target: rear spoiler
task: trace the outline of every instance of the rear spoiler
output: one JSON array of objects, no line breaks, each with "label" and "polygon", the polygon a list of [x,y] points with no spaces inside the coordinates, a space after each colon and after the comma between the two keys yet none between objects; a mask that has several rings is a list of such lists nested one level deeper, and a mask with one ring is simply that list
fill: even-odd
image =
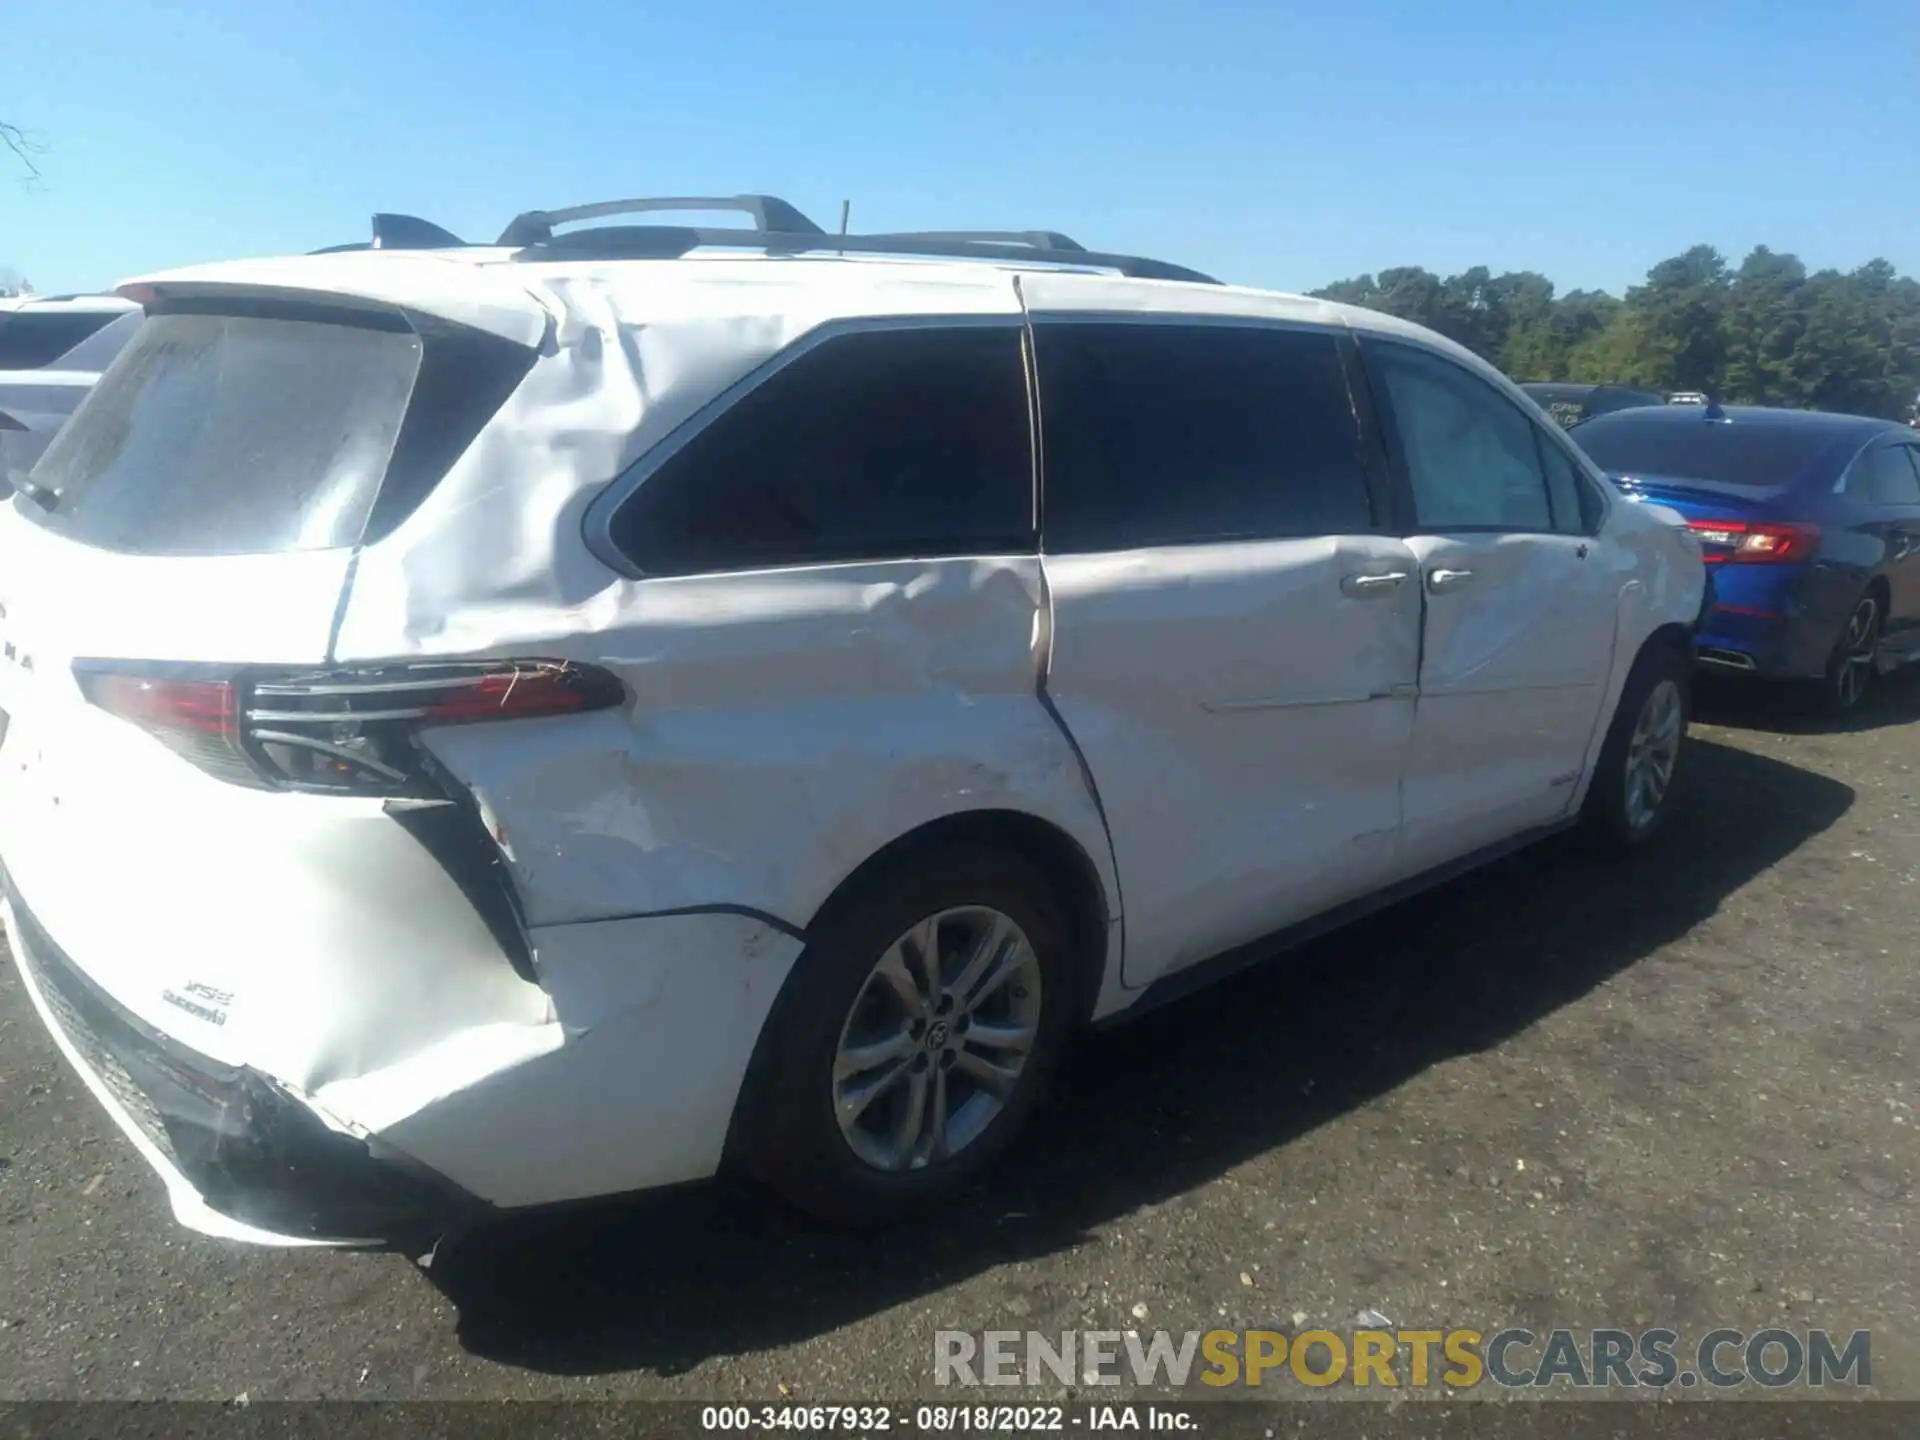
[{"label": "rear spoiler", "polygon": [[240,300],[359,305],[430,317],[484,332],[529,348],[541,347],[555,319],[512,269],[473,264],[447,255],[417,251],[373,258],[363,253],[336,253],[222,262],[155,273],[122,282],[116,292],[146,307],[182,299],[211,300],[229,296]]}]

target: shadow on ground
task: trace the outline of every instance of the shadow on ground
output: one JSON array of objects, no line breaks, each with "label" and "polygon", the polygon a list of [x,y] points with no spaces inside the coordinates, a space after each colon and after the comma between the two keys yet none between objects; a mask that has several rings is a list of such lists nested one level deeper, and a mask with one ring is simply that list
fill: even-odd
[{"label": "shadow on ground", "polygon": [[1695,688],[1695,716],[1699,720],[1728,727],[1792,735],[1813,735],[1864,732],[1920,720],[1920,668],[1919,664],[1880,678],[1874,690],[1851,715],[1837,716],[1825,710],[1821,689],[1807,685],[1702,674]]},{"label": "shadow on ground", "polygon": [[1456,1055],[1493,1046],[1672,941],[1712,914],[1725,897],[1837,820],[1853,801],[1849,787],[1765,757],[1697,739],[1690,744],[1670,828],[1650,851],[1628,862],[1591,859],[1571,840],[1551,842],[1122,1028],[1085,1039],[1062,1077],[1062,1092],[983,1193],[930,1223],[865,1238],[827,1232],[743,1188],[717,1186],[659,1196],[615,1210],[513,1221],[470,1236],[435,1261],[430,1277],[459,1308],[461,1342],[472,1352],[507,1363],[565,1375],[641,1369],[673,1374],[710,1357],[794,1343],[916,1298],[1003,1262],[1075,1248],[1092,1228],[1146,1205],[1172,1200]]}]

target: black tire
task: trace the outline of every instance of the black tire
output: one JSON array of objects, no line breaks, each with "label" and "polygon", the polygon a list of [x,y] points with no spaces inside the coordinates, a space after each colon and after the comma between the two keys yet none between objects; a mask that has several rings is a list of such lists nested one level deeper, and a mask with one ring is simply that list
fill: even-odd
[{"label": "black tire", "polygon": [[[884,1224],[965,1188],[998,1159],[1046,1093],[1063,1044],[1080,1012],[1068,928],[1059,903],[1038,871],[1015,854],[967,844],[920,853],[869,877],[833,903],[820,921],[767,1021],[748,1081],[750,1115],[745,1136],[745,1168],[798,1207],[827,1222],[859,1229]],[[855,1023],[855,1007],[894,997],[867,988],[883,955],[932,915],[981,907],[997,912],[1019,926],[1037,966],[1039,994],[1033,1041],[999,1109],[978,1134],[949,1155],[928,1158],[917,1168],[883,1170],[857,1152],[836,1115],[836,1063],[844,1033]],[[953,1057],[930,1048],[916,1051],[910,1063],[956,1096],[975,1085],[965,1074],[932,1075]],[[967,919],[949,921],[943,932],[963,945],[970,938]],[[1023,970],[1009,988],[1029,1003],[1032,971]],[[931,1048],[937,1021],[922,1021],[915,1042]],[[909,1102],[900,1084],[878,1101],[900,1109]]]},{"label": "black tire", "polygon": [[[1665,636],[1656,636],[1642,649],[1628,677],[1606,736],[1588,792],[1582,817],[1587,834],[1603,850],[1618,854],[1634,852],[1652,840],[1664,823],[1669,810],[1691,711],[1691,662],[1685,646]],[[1677,735],[1666,778],[1650,808],[1637,804],[1629,788],[1629,765],[1635,753],[1636,730],[1650,715],[1650,704],[1665,685],[1671,685],[1677,704]]]},{"label": "black tire", "polygon": [[1878,677],[1875,659],[1884,619],[1884,607],[1879,590],[1870,588],[1856,601],[1842,625],[1827,664],[1823,685],[1823,705],[1832,715],[1845,716],[1855,713],[1874,691]]}]

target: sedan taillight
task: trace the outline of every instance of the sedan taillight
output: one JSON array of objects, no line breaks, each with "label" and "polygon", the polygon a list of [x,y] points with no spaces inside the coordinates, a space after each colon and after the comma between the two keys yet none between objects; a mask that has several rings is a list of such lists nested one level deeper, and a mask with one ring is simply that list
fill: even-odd
[{"label": "sedan taillight", "polygon": [[76,679],[89,702],[146,731],[215,778],[256,788],[378,796],[437,794],[425,772],[416,732],[434,726],[558,716],[618,706],[626,695],[620,680],[602,669],[569,661],[529,660],[430,663],[304,671],[249,671],[218,679],[174,668],[91,660],[75,662]]},{"label": "sedan taillight", "polygon": [[1705,563],[1786,563],[1807,559],[1817,546],[1820,533],[1818,527],[1808,524],[1772,522],[1750,522],[1695,519],[1688,521],[1688,527],[1702,542]]}]

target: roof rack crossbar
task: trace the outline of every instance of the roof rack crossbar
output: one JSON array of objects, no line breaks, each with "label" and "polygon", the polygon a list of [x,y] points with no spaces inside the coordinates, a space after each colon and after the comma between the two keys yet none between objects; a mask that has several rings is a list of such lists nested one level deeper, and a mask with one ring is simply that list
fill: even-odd
[{"label": "roof rack crossbar", "polygon": [[1214,278],[1186,267],[1153,259],[1083,249],[1039,246],[1024,239],[1018,242],[950,237],[941,234],[859,235],[672,227],[630,226],[580,230],[522,246],[512,258],[522,262],[597,259],[673,259],[701,248],[757,249],[772,255],[835,253],[992,260],[1108,270],[1132,277],[1218,284]]},{"label": "roof rack crossbar", "polygon": [[606,216],[650,212],[738,211],[751,216],[756,231],[818,235],[826,232],[791,204],[775,196],[744,194],[730,197],[648,197],[594,203],[557,210],[529,211],[516,216],[501,234],[498,245],[521,247],[552,241],[554,226]]}]

